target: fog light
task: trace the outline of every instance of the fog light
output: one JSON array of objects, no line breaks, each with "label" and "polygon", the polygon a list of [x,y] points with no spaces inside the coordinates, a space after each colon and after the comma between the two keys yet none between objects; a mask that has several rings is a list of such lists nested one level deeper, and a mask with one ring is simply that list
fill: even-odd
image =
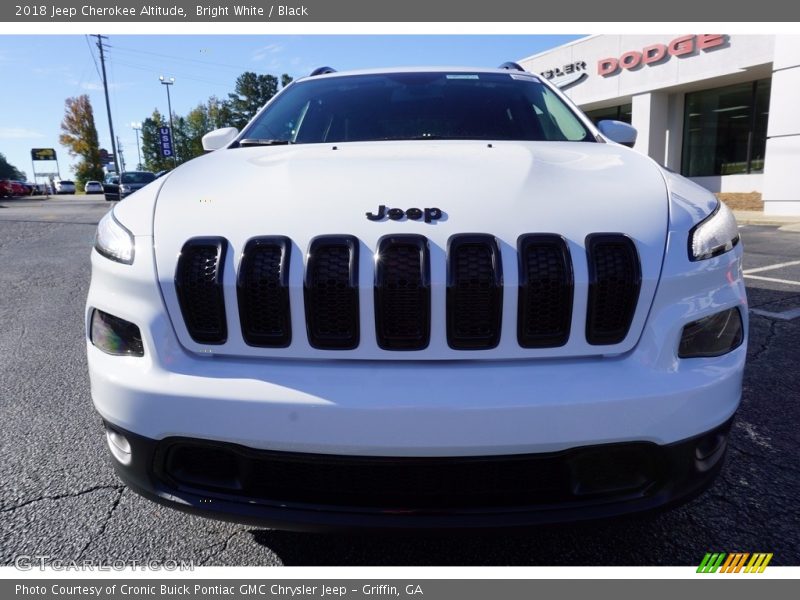
[{"label": "fog light", "polygon": [[684,327],[678,353],[679,358],[706,357],[713,357],[722,355],[731,351],[738,347],[743,342],[743,326],[740,311],[736,308],[732,308],[688,324]]},{"label": "fog light", "polygon": [[135,356],[140,357],[144,355],[143,344],[139,328],[134,324],[104,312],[94,309],[92,315],[90,333],[91,342],[102,351],[112,355],[121,356]]},{"label": "fog light", "polygon": [[109,428],[106,428],[106,433],[108,445],[112,454],[118,461],[124,465],[129,465],[132,457],[132,453],[130,444],[126,438],[121,434]]}]

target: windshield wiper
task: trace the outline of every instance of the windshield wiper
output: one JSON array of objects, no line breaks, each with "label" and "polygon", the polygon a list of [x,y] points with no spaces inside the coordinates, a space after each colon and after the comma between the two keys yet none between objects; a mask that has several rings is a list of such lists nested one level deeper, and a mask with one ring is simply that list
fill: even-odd
[{"label": "windshield wiper", "polygon": [[284,145],[288,145],[294,143],[289,140],[271,139],[249,138],[244,139],[240,139],[238,143],[240,147],[255,146],[263,146]]}]

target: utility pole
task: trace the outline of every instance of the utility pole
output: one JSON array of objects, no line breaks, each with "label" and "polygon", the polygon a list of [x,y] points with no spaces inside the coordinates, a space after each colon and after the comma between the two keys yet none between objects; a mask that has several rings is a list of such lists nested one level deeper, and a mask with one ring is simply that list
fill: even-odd
[{"label": "utility pole", "polygon": [[143,168],[141,159],[141,155],[139,137],[139,132],[141,131],[142,125],[140,122],[131,122],[131,128],[135,131],[136,135],[137,149],[138,162],[137,166],[137,170],[141,170]]},{"label": "utility pole", "polygon": [[105,99],[107,111],[114,162],[116,173],[118,176],[120,173],[116,145],[116,139],[114,133],[110,106],[104,57],[104,49],[103,40],[108,39],[107,36],[96,34],[93,36],[97,38],[97,45],[99,49],[103,83],[105,94]]}]

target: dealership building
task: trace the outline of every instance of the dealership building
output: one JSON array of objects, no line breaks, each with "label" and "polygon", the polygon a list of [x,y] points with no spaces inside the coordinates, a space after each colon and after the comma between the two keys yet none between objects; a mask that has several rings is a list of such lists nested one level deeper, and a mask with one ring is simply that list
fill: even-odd
[{"label": "dealership building", "polygon": [[594,120],[615,119],[630,123],[639,130],[635,148],[714,192],[761,192],[766,214],[800,216],[800,35],[727,35],[723,34],[657,35],[600,35],[590,36],[518,61],[526,70],[544,75],[558,86]]}]

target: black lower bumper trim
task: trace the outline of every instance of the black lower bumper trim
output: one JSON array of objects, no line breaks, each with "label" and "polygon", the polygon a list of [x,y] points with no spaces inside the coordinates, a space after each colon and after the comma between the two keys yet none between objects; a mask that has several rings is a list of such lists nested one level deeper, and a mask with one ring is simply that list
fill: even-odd
[{"label": "black lower bumper trim", "polygon": [[127,467],[114,459],[115,469],[126,484],[139,494],[164,505],[208,517],[282,529],[313,531],[361,528],[378,529],[452,529],[484,527],[511,527],[608,518],[669,507],[692,499],[708,487],[722,468],[733,417],[712,431],[664,446],[649,443],[618,443],[582,447],[554,453],[504,456],[429,458],[335,456],[264,451],[231,444],[184,438],[149,439],[107,424],[130,442],[132,459]]}]

